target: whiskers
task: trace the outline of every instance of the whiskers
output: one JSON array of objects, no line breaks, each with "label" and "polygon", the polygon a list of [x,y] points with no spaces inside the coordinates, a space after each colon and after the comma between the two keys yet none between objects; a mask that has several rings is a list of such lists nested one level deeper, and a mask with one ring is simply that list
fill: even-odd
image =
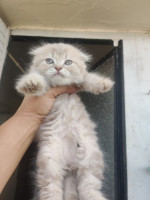
[{"label": "whiskers", "polygon": [[46,73],[46,74],[51,76],[55,75],[57,71],[53,68],[49,69]]},{"label": "whiskers", "polygon": [[66,85],[70,85],[72,83],[71,80],[71,75],[69,71],[63,68],[62,69],[58,71],[54,68],[50,68],[52,69],[47,70],[46,75],[50,82],[50,86],[51,85],[55,87],[56,86]]},{"label": "whiskers", "polygon": [[59,72],[60,74],[61,75],[65,77],[70,77],[70,72],[68,70],[64,69],[63,69]]},{"label": "whiskers", "polygon": [[70,72],[68,70],[64,69],[62,69],[58,72],[56,69],[52,68],[50,69],[45,73],[49,76],[52,77],[56,75],[58,75],[59,77],[59,75],[65,78],[66,76],[66,78],[69,77],[70,77]]}]

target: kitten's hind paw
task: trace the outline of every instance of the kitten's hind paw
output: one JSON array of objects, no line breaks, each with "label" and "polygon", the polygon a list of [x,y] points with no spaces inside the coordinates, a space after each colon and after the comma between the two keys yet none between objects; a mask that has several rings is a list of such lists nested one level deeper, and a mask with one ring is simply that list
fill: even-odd
[{"label": "kitten's hind paw", "polygon": [[47,86],[45,81],[43,77],[41,75],[37,74],[33,74],[35,73],[32,74],[28,74],[20,78],[17,83],[16,86],[17,91],[23,94],[28,94],[36,96],[40,96],[44,94],[46,91]]}]

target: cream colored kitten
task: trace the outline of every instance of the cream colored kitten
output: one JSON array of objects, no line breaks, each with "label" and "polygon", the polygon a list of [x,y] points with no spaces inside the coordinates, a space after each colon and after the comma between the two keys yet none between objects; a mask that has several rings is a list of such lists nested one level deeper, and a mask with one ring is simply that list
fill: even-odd
[{"label": "cream colored kitten", "polygon": [[[39,128],[37,135],[38,147],[39,149],[36,164],[37,165],[36,180],[38,189],[34,196],[34,200],[98,200],[106,200],[101,191],[101,187],[102,183],[104,166],[103,158],[103,154],[98,145],[95,129],[95,125],[91,120],[85,108],[77,94],[64,94],[59,96],[58,96],[52,109]],[[66,85],[77,85],[82,90],[88,91],[97,94],[105,92],[111,89],[113,83],[110,79],[88,72],[86,64],[92,57],[72,45],[60,43],[55,43],[53,44],[46,44],[31,51],[33,56],[33,61],[28,72],[17,81],[16,88],[21,94],[36,95],[43,95],[50,87]]]}]

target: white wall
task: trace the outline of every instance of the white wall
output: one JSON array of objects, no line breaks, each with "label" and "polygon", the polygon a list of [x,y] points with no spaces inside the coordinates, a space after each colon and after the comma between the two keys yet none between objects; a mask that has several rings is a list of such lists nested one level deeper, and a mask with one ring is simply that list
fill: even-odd
[{"label": "white wall", "polygon": [[1,77],[1,73],[3,68],[4,61],[6,56],[6,51],[8,43],[10,33],[9,28],[6,27],[6,26],[1,19],[0,17],[0,75]]},{"label": "white wall", "polygon": [[124,63],[125,85],[125,95],[126,117],[126,124],[127,146],[127,159],[128,181],[128,194],[129,200],[150,200],[150,171],[147,169],[150,165],[150,92],[149,94],[150,88],[150,38],[145,35],[138,36],[131,40],[129,39],[124,40]]}]

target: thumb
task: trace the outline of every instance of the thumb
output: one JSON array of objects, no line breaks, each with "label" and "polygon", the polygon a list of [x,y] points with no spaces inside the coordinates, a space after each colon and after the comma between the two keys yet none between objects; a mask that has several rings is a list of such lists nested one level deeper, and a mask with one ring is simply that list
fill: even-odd
[{"label": "thumb", "polygon": [[58,87],[50,88],[50,90],[45,94],[48,96],[53,99],[54,99],[59,95],[64,94],[62,93],[67,93],[71,94],[77,91],[77,89],[73,86],[61,86],[63,87]]}]

